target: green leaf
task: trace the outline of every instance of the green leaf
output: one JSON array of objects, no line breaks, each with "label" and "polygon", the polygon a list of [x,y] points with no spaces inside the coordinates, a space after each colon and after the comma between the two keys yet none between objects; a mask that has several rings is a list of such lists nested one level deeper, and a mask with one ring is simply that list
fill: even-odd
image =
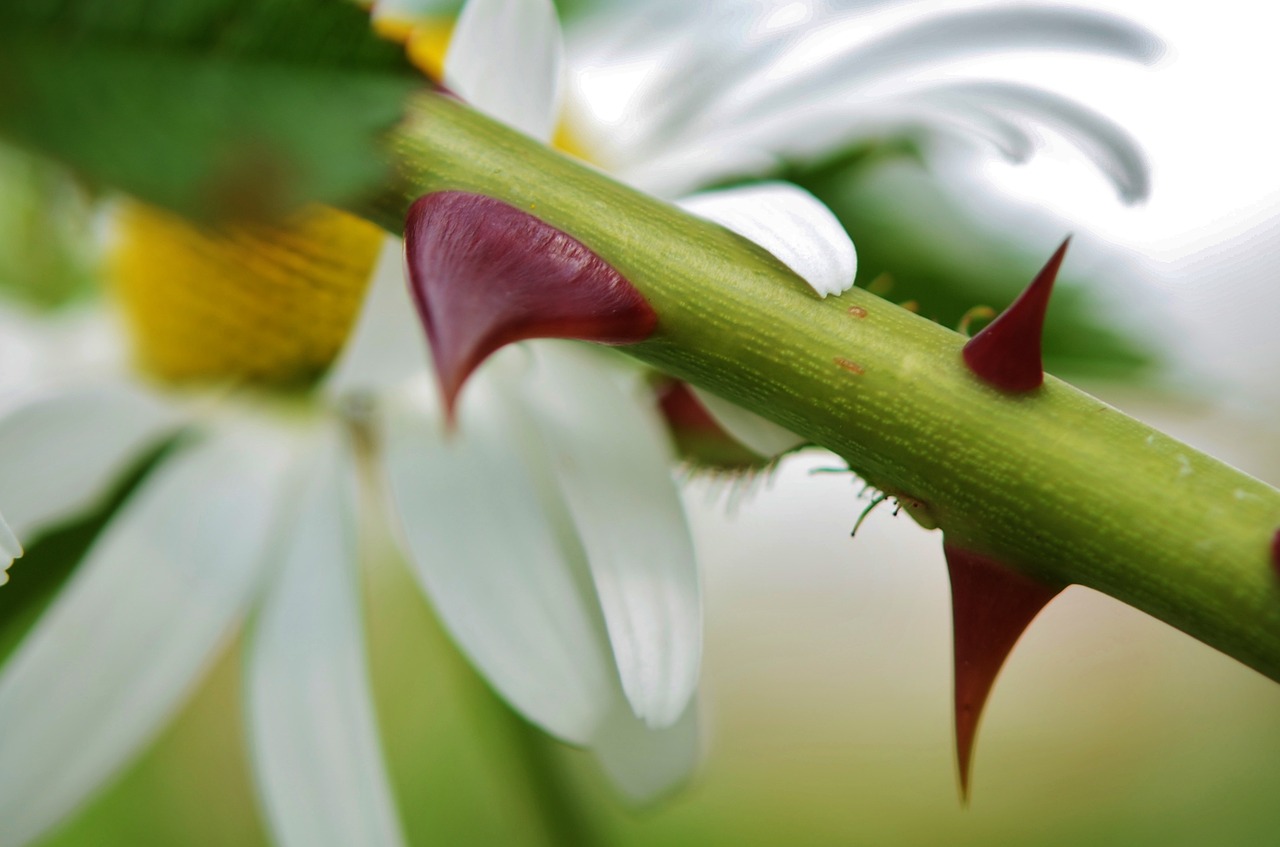
[{"label": "green leaf", "polygon": [[195,218],[278,215],[306,202],[353,203],[377,191],[389,174],[380,150],[378,137],[398,123],[406,96],[426,84],[397,47],[374,36],[366,13],[341,0],[7,0],[0,7],[0,133],[73,166],[86,176]]}]

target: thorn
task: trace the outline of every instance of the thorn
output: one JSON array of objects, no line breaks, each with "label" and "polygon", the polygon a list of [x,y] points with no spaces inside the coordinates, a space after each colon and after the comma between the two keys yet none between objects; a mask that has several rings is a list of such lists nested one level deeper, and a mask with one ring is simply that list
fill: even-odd
[{"label": "thorn", "polygon": [[1042,346],[1042,333],[1045,316],[1053,285],[1070,241],[1068,236],[1031,283],[1011,305],[968,342],[963,349],[963,358],[969,369],[982,380],[1000,389],[1011,392],[1026,392],[1038,387],[1043,383]]},{"label": "thorn", "polygon": [[1040,583],[985,556],[947,544],[944,538],[944,548],[951,582],[953,611],[955,740],[962,802],[967,805],[972,749],[981,713],[999,671],[1021,635],[1042,608],[1063,589]]},{"label": "thorn", "polygon": [[689,430],[721,438],[728,437],[713,416],[708,412],[687,383],[673,379],[656,390],[658,406],[669,427],[678,430]]},{"label": "thorn", "polygon": [[1273,537],[1271,547],[1271,565],[1277,577],[1280,577],[1280,529],[1277,529]]},{"label": "thorn", "polygon": [[405,247],[410,285],[429,343],[449,422],[453,422],[456,400],[468,377],[489,355],[511,342],[535,338],[567,338],[615,345],[636,343],[647,338],[656,327],[657,316],[636,289],[617,271],[578,240],[520,209],[494,198],[460,191],[442,191],[420,197],[410,209],[406,220]]}]

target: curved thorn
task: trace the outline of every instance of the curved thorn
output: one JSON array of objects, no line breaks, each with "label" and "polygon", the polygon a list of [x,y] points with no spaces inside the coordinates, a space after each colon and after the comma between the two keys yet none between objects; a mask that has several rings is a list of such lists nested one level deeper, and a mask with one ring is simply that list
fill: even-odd
[{"label": "curved thorn", "polygon": [[1036,581],[985,556],[948,544],[943,540],[952,591],[954,645],[954,694],[956,745],[961,797],[967,805],[972,749],[980,716],[997,675],[1021,635],[1044,606],[1062,590]]},{"label": "curved thorn", "polygon": [[1033,390],[1042,384],[1044,375],[1041,354],[1043,325],[1052,288],[1070,240],[1068,236],[1031,283],[1010,306],[967,343],[963,349],[963,358],[969,369],[983,381],[1001,390],[1012,392],[1023,392]]},{"label": "curved thorn", "polygon": [[634,344],[648,337],[656,327],[657,316],[636,289],[616,270],[578,240],[522,210],[494,198],[460,191],[441,191],[421,197],[411,206],[406,221],[405,246],[410,286],[431,347],[435,369],[450,421],[458,395],[469,376],[489,355],[509,343],[534,338],[567,338],[609,344]]}]

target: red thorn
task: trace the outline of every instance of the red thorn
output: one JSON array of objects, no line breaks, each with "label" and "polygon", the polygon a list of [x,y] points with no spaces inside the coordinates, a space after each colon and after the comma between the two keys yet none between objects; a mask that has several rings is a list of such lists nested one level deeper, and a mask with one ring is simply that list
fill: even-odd
[{"label": "red thorn", "polygon": [[673,380],[661,387],[657,392],[659,408],[663,416],[672,428],[712,435],[721,438],[728,437],[720,425],[700,401],[687,383]]},{"label": "red thorn", "polygon": [[1043,324],[1053,285],[1070,240],[1068,236],[1031,283],[1009,307],[968,342],[963,349],[963,358],[970,370],[981,379],[999,389],[1011,392],[1023,392],[1033,390],[1042,384],[1044,375],[1041,355]]},{"label": "red thorn", "polygon": [[982,710],[998,673],[1019,638],[1042,608],[1060,592],[1061,588],[1044,585],[985,556],[947,544],[943,542],[951,582],[953,611],[955,736],[962,800],[967,803],[972,748]]},{"label": "red thorn", "polygon": [[1280,529],[1277,529],[1272,539],[1271,552],[1271,562],[1273,570],[1278,577],[1280,577]]},{"label": "red thorn", "polygon": [[497,199],[465,192],[443,191],[420,197],[408,211],[405,242],[410,285],[429,341],[448,416],[452,420],[457,397],[469,376],[489,355],[509,343],[532,338],[568,338],[610,344],[632,344],[646,339],[656,327],[656,315],[636,289],[618,272],[578,240],[523,211]]}]

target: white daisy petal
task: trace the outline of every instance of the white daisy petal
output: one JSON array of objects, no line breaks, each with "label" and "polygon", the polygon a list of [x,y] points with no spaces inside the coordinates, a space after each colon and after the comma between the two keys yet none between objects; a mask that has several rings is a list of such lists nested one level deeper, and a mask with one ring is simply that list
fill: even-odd
[{"label": "white daisy petal", "polygon": [[856,272],[856,251],[847,233],[832,212],[810,193],[788,183],[768,182],[692,195],[677,201],[677,205],[688,212],[713,221],[763,247],[798,274],[821,296],[842,293],[853,285]]},{"label": "white daisy petal", "polygon": [[559,114],[561,81],[564,47],[555,8],[550,0],[469,0],[459,16],[445,59],[445,85],[472,106],[537,139],[547,142],[554,131]]},{"label": "white daisy petal", "polygon": [[696,687],[701,655],[701,603],[693,546],[671,470],[673,463],[668,437],[649,394],[625,389],[595,355],[568,344],[544,343],[530,346],[538,354],[534,371],[520,383],[527,392],[528,415],[538,423],[543,441],[533,453],[550,461],[586,552],[624,691],[636,715],[652,727],[668,726],[682,714]]},{"label": "white daisy petal", "polygon": [[231,633],[258,582],[287,466],[288,445],[256,432],[235,431],[216,436],[169,459],[150,477],[115,517],[0,675],[0,843],[17,847],[47,830],[125,763],[177,708]]},{"label": "white daisy petal", "polygon": [[1069,98],[1041,89],[1014,83],[983,81],[938,86],[927,90],[927,95],[943,103],[951,103],[956,108],[1007,110],[1013,116],[1044,125],[1062,134],[1080,149],[1111,181],[1125,202],[1141,201],[1149,194],[1150,184],[1145,157],[1133,137],[1117,124],[1099,113]]},{"label": "white daisy petal", "polygon": [[246,703],[257,784],[277,844],[283,847],[315,847],[357,845],[396,847],[404,843],[380,749],[365,657],[357,579],[354,470],[339,432],[330,430],[318,439],[306,458],[313,463],[302,482],[297,521],[281,525],[276,534],[282,570],[253,629],[248,658]]},{"label": "white daisy petal", "polygon": [[726,432],[738,442],[765,458],[773,458],[805,444],[808,440],[777,424],[713,394],[691,386],[695,395],[706,410]]},{"label": "white daisy petal", "polygon": [[426,340],[407,286],[403,243],[400,239],[388,237],[385,242],[375,268],[356,323],[340,355],[325,379],[325,392],[332,397],[372,392],[391,388],[427,372],[429,356]]},{"label": "white daisy petal", "polygon": [[694,699],[671,727],[655,730],[647,727],[624,707],[615,710],[592,742],[592,750],[613,782],[634,804],[647,804],[658,800],[683,786],[693,774],[699,761],[698,704]]},{"label": "white daisy petal", "polygon": [[460,409],[458,431],[445,437],[438,412],[404,400],[389,410],[382,456],[411,566],[455,641],[497,691],[525,716],[554,735],[575,743],[585,743],[603,719],[617,690],[607,641],[592,600],[581,551],[565,528],[567,518],[521,450],[526,425],[488,382],[489,364],[472,378]]},{"label": "white daisy petal", "polygon": [[926,68],[976,56],[1020,50],[1085,52],[1149,63],[1160,56],[1164,45],[1147,31],[1122,18],[1102,12],[1061,7],[1033,6],[1024,8],[963,10],[939,15],[891,31],[871,41],[851,44],[848,49],[804,68],[802,72],[770,85],[757,86],[758,96],[737,101],[731,114],[707,115],[726,130],[745,131],[744,122],[786,112],[798,114],[831,96],[891,78],[906,79]]},{"label": "white daisy petal", "polygon": [[180,422],[180,413],[154,395],[128,384],[108,384],[53,394],[11,408],[0,417],[0,505],[16,533],[25,538],[86,511],[102,499],[127,469]]}]

